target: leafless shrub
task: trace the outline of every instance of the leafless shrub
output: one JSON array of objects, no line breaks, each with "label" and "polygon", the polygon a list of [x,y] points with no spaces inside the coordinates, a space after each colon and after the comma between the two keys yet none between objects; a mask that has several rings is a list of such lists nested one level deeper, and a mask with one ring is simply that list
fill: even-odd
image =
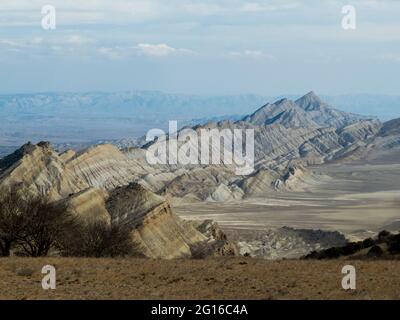
[{"label": "leafless shrub", "polygon": [[73,256],[96,257],[111,257],[131,255],[135,254],[136,250],[131,237],[131,229],[126,225],[114,223],[110,225],[103,221],[94,221],[81,226],[79,231],[80,235],[75,235],[74,239],[68,239],[63,251],[63,255]]},{"label": "leafless shrub", "polygon": [[105,222],[99,221],[87,223],[70,213],[65,203],[52,203],[46,198],[40,198],[32,197],[15,192],[1,192],[0,197],[0,255],[9,256],[12,248],[19,255],[35,257],[48,255],[51,249],[57,250],[61,255],[72,256],[105,257],[125,256],[136,252],[131,235],[131,228],[124,224],[111,223],[111,225]]},{"label": "leafless shrub", "polygon": [[47,255],[52,247],[57,247],[64,237],[75,230],[78,225],[77,218],[68,212],[67,207],[63,204],[58,204],[50,203],[45,199],[33,199],[29,201],[29,212],[24,216],[22,229],[23,231],[17,240],[17,244],[21,247],[23,251],[26,255],[34,257]]},{"label": "leafless shrub", "polygon": [[0,201],[0,248],[2,256],[8,256],[13,247],[18,254],[34,257],[46,256],[51,248],[56,247],[60,241],[68,234],[74,231],[78,224],[77,218],[68,212],[66,205],[60,204],[50,203],[48,199],[28,196],[23,196],[17,192],[3,192]]},{"label": "leafless shrub", "polygon": [[27,204],[17,193],[13,192],[9,192],[3,189],[0,194],[0,256],[9,256],[11,248],[22,234],[24,214],[26,213],[27,208]]}]

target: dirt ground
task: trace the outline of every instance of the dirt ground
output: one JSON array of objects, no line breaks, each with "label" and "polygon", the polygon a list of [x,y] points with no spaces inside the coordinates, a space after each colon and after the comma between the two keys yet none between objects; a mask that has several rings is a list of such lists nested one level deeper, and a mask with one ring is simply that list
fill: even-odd
[{"label": "dirt ground", "polygon": [[[179,260],[117,259],[55,258],[0,258],[0,299],[400,299],[400,261],[300,261],[296,260],[268,261],[242,257],[244,258],[224,258],[201,260]],[[342,275],[341,268],[348,264],[355,266],[357,273],[356,284],[358,289],[351,291],[344,291],[341,286]],[[41,284],[42,279],[41,268],[48,264],[55,266],[57,271],[57,286],[55,290],[43,290]]]}]

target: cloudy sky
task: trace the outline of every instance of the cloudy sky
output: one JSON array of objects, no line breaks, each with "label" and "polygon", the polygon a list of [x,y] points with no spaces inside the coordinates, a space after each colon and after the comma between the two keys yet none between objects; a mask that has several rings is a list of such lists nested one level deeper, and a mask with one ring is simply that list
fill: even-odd
[{"label": "cloudy sky", "polygon": [[[0,93],[59,91],[81,91],[158,90],[180,93],[216,94],[253,93],[269,95],[304,93],[313,90],[322,94],[366,93],[399,94],[400,54],[400,1],[396,0],[262,0],[84,0],[0,0]],[[343,17],[342,6],[352,4],[357,12],[357,30],[343,30],[341,22]],[[43,30],[41,7],[47,4],[56,7],[56,30]]]}]

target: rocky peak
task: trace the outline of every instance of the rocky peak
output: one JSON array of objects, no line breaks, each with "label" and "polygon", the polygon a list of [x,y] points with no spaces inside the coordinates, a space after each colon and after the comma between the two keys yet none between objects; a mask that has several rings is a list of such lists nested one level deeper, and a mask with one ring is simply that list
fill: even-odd
[{"label": "rocky peak", "polygon": [[262,107],[252,114],[244,118],[243,121],[245,121],[255,125],[270,125],[279,123],[286,127],[315,127],[316,125],[300,107],[292,101],[284,98],[279,100],[272,104],[267,104]]},{"label": "rocky peak", "polygon": [[313,92],[315,91],[311,91],[305,95],[294,102],[304,110],[308,111],[315,110],[319,110],[325,103]]},{"label": "rocky peak", "polygon": [[6,170],[11,167],[24,157],[25,155],[32,154],[34,150],[38,147],[30,142],[28,142],[22,146],[11,154],[1,159],[0,160],[0,173]]}]

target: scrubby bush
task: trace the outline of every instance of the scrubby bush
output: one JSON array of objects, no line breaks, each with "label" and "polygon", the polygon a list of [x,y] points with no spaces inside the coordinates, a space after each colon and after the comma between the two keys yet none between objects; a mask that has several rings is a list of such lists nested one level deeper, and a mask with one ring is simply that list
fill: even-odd
[{"label": "scrubby bush", "polygon": [[399,254],[400,252],[400,234],[398,234],[390,237],[387,242],[388,244],[388,251],[392,254]]},{"label": "scrubby bush", "polygon": [[54,204],[42,199],[34,199],[29,202],[29,211],[24,216],[22,220],[22,231],[16,242],[22,254],[33,257],[44,256],[48,255],[51,248],[56,248],[62,239],[77,229],[78,223],[78,218],[69,213],[65,205],[61,204]]},{"label": "scrubby bush", "polygon": [[9,256],[11,248],[15,243],[21,234],[23,225],[22,220],[27,208],[27,204],[14,192],[8,192],[3,189],[0,193],[0,256]]},{"label": "scrubby bush", "polygon": [[38,198],[25,195],[23,196],[17,192],[5,192],[4,189],[0,196],[0,250],[2,256],[9,256],[11,249],[15,250],[17,254],[35,257],[40,256],[46,256],[51,248],[67,233],[74,229],[77,223],[75,218],[70,214],[65,206],[60,204],[52,204],[45,198]]},{"label": "scrubby bush", "polygon": [[372,246],[370,250],[369,250],[367,255],[370,257],[378,257],[382,256],[384,252],[383,251],[381,247],[377,245],[373,245],[375,246]]},{"label": "scrubby bush", "polygon": [[384,242],[388,239],[387,238],[391,236],[391,233],[385,230],[384,230],[380,232],[379,231],[378,238],[377,236],[379,242]]},{"label": "scrubby bush", "polygon": [[325,258],[324,256],[323,258],[333,259],[331,258],[337,258],[341,256],[343,254],[342,249],[343,248],[337,247],[333,247],[324,251]]},{"label": "scrubby bush", "polygon": [[351,255],[359,251],[363,248],[363,243],[361,242],[353,242],[349,243],[345,246],[341,248],[341,251],[342,255],[348,256],[346,255]]},{"label": "scrubby bush", "polygon": [[126,225],[102,222],[85,223],[75,215],[69,212],[67,205],[63,202],[51,203],[48,199],[31,197],[15,192],[4,192],[0,193],[0,255],[9,256],[12,249],[18,255],[36,257],[49,255],[50,250],[69,256],[109,257],[129,255],[135,252],[131,234],[131,229]]},{"label": "scrubby bush", "polygon": [[61,250],[63,255],[70,256],[93,257],[111,257],[131,255],[135,254],[136,252],[134,244],[132,240],[131,229],[128,225],[114,223],[110,224],[103,221],[97,221],[83,224],[75,231],[73,235],[65,239]]},{"label": "scrubby bush", "polygon": [[364,240],[363,240],[362,244],[363,248],[367,248],[371,247],[375,245],[375,240],[372,239],[372,238],[368,238]]}]

